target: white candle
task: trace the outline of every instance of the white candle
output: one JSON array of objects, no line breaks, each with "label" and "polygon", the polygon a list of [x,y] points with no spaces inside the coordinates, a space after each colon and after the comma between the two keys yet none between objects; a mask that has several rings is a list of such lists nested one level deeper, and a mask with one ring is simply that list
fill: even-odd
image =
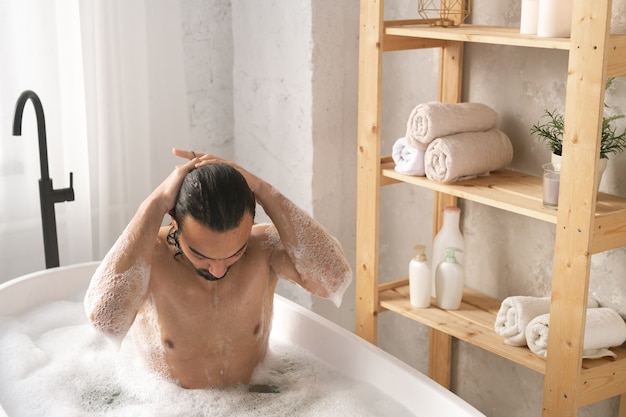
[{"label": "white candle", "polygon": [[520,34],[537,34],[538,18],[539,0],[522,0],[521,9]]},{"label": "white candle", "polygon": [[554,166],[551,164],[543,164],[543,203],[544,207],[549,208],[555,208],[558,206],[558,202],[560,183],[560,172],[554,170]]},{"label": "white candle", "polygon": [[539,0],[538,22],[537,31],[537,36],[544,37],[569,37],[571,33],[572,9],[572,0]]}]

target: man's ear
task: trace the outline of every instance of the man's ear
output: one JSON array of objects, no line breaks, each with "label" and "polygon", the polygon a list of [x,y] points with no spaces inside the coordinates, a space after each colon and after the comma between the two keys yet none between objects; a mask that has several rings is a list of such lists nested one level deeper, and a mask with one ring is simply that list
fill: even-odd
[{"label": "man's ear", "polygon": [[179,228],[176,220],[173,215],[170,214],[170,217],[171,223],[176,230],[180,229]]}]

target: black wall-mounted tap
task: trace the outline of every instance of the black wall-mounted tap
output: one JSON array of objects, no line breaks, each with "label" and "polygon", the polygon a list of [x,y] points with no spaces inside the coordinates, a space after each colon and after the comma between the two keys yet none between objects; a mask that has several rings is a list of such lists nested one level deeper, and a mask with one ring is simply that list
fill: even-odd
[{"label": "black wall-mounted tap", "polygon": [[33,104],[35,111],[37,121],[41,177],[39,181],[40,202],[44,244],[46,268],[50,268],[59,266],[59,259],[55,209],[54,204],[59,202],[70,201],[74,201],[75,196],[73,186],[73,173],[70,172],[70,184],[69,188],[60,189],[54,190],[52,180],[49,176],[46,131],[43,107],[39,98],[35,92],[27,90],[21,94],[16,103],[16,106],[13,125],[13,135],[17,136],[21,136],[23,111],[26,103],[29,99]]}]

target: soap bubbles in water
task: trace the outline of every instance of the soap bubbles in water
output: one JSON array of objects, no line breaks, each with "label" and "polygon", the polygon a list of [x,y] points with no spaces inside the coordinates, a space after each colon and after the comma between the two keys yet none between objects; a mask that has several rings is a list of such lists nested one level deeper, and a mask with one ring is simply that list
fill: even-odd
[{"label": "soap bubbles in water", "polygon": [[56,301],[42,306],[19,317],[0,318],[0,402],[10,416],[31,417],[86,417],[95,416],[144,417],[298,416],[323,417],[378,416],[382,415],[405,416],[414,415],[368,384],[355,381],[331,369],[302,349],[287,343],[272,340],[268,357],[257,369],[250,385],[218,389],[190,390],[181,388],[171,381],[161,378],[146,370],[134,351],[133,342],[125,340],[120,349],[90,327],[84,315],[82,301]]}]

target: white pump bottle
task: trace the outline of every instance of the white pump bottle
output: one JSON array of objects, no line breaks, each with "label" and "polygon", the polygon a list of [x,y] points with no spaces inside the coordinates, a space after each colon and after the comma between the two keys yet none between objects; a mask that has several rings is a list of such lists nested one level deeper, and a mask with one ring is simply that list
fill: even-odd
[{"label": "white pump bottle", "polygon": [[446,256],[444,260],[437,265],[436,272],[436,298],[438,307],[442,309],[451,310],[456,310],[460,308],[464,286],[464,271],[462,267],[457,261],[454,253],[461,250],[454,247],[449,247],[446,251]]},{"label": "white pump bottle", "polygon": [[419,308],[425,308],[430,307],[431,293],[431,281],[432,281],[430,268],[428,264],[424,245],[417,245],[413,248],[417,255],[409,262],[409,278],[410,302],[412,306]]},{"label": "white pump bottle", "polygon": [[[460,219],[461,209],[455,206],[448,206],[443,209],[443,221],[442,226],[433,241],[433,251],[431,259],[432,265],[431,273],[432,273],[432,285],[431,289],[433,297],[437,297],[436,291],[435,274],[437,265],[444,260],[446,253],[446,249],[450,247],[454,247],[464,251],[465,247],[464,238],[460,230]],[[463,257],[463,253],[459,253],[456,257],[458,262],[462,267],[464,264]]]}]

